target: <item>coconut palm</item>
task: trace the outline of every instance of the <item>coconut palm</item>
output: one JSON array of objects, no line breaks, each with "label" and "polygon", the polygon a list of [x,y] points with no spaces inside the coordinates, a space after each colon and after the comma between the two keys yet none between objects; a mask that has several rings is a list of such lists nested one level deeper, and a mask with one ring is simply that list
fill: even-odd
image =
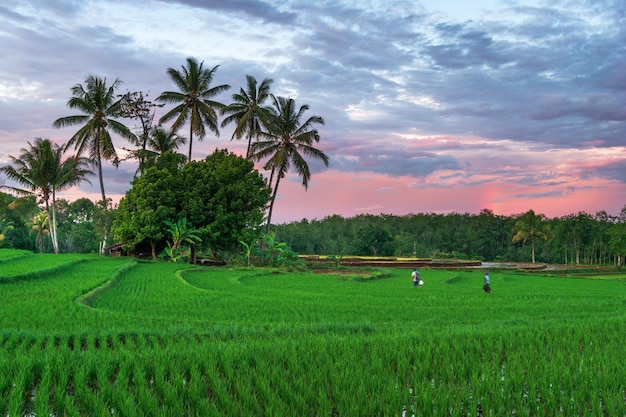
[{"label": "coconut palm", "polygon": [[35,242],[36,245],[39,249],[40,253],[43,253],[44,243],[44,235],[50,234],[49,223],[49,217],[47,211],[41,211],[33,217],[30,223],[31,227],[31,233],[36,233]]},{"label": "coconut palm", "polygon": [[221,110],[222,115],[228,115],[222,122],[221,127],[225,127],[228,124],[234,122],[236,125],[231,139],[240,139],[245,135],[248,140],[246,158],[250,158],[252,139],[260,134],[261,127],[260,120],[266,116],[267,108],[262,105],[270,97],[270,87],[274,80],[268,78],[264,79],[259,85],[256,79],[250,75],[246,75],[247,85],[247,90],[241,88],[239,93],[231,95],[233,102]]},{"label": "coconut palm", "polygon": [[321,151],[313,146],[313,142],[319,142],[320,138],[318,130],[312,127],[317,124],[323,125],[325,120],[320,116],[312,116],[302,122],[305,112],[309,109],[309,105],[303,105],[298,109],[294,100],[290,98],[278,97],[271,95],[273,105],[263,123],[265,129],[262,134],[263,138],[253,143],[251,147],[251,159],[258,161],[269,157],[263,168],[271,171],[269,184],[270,188],[275,175],[275,181],[269,207],[266,228],[266,233],[269,233],[273,208],[280,182],[293,165],[302,180],[302,185],[307,189],[311,174],[309,167],[303,156],[308,156],[321,160],[327,167],[329,162],[328,157]]},{"label": "coconut palm", "polygon": [[137,143],[137,138],[128,127],[114,118],[121,116],[122,105],[126,102],[124,97],[116,96],[115,92],[122,83],[118,78],[111,85],[107,85],[106,79],[90,75],[85,81],[85,86],[77,83],[72,89],[72,95],[67,104],[69,108],[80,110],[84,114],[62,117],[53,122],[53,126],[59,128],[76,125],[82,125],[78,131],[71,137],[66,146],[68,148],[73,146],[79,156],[87,153],[93,165],[97,168],[101,191],[102,201],[107,201],[105,193],[102,170],[102,160],[109,160],[117,167],[119,159],[110,134],[115,133],[127,139],[132,143]]},{"label": "coconut palm", "polygon": [[525,242],[530,239],[531,243],[532,259],[532,263],[535,263],[535,239],[537,238],[547,240],[551,239],[552,233],[549,224],[545,222],[546,218],[544,214],[537,214],[532,210],[529,211],[520,216],[516,222],[514,228],[515,234],[512,239],[512,242],[516,242],[521,241]]},{"label": "coconut palm", "polygon": [[6,220],[0,218],[0,247],[2,246],[2,242],[5,240],[6,234],[9,231],[14,229],[14,222]]},{"label": "coconut palm", "polygon": [[59,253],[56,229],[56,212],[55,208],[57,192],[79,184],[84,181],[89,182],[86,176],[94,174],[88,168],[89,160],[82,157],[74,156],[63,160],[64,147],[53,143],[48,139],[36,138],[33,144],[28,142],[29,147],[21,149],[21,154],[17,157],[9,156],[13,164],[5,166],[0,169],[8,178],[16,182],[23,187],[3,186],[22,197],[36,196],[39,204],[44,204],[45,211],[48,215],[46,219],[49,223],[48,231],[51,235],[54,252]]},{"label": "coconut palm", "polygon": [[159,119],[159,124],[175,119],[172,125],[172,131],[178,131],[180,127],[189,121],[189,146],[188,161],[191,161],[193,139],[195,133],[200,141],[206,136],[205,126],[219,137],[217,114],[216,110],[223,108],[224,104],[210,99],[231,88],[225,84],[211,87],[211,83],[218,66],[208,69],[203,68],[203,62],[199,63],[195,58],[189,57],[186,61],[188,66],[182,66],[181,71],[171,68],[167,68],[167,73],[179,89],[179,92],[171,91],[164,92],[155,100],[176,105]]},{"label": "coconut palm", "polygon": [[147,155],[156,157],[155,158],[166,152],[176,152],[180,146],[185,144],[187,140],[185,137],[179,135],[174,131],[160,126],[156,126],[151,131],[147,143],[148,151],[154,155]]},{"label": "coconut palm", "polygon": [[[137,157],[140,161],[138,171],[143,172],[147,166],[153,165],[159,156],[167,152],[176,152],[180,146],[185,144],[187,139],[184,137],[177,135],[173,130],[165,128],[162,126],[158,125],[151,128],[147,137],[144,148],[130,151],[131,157]],[[181,154],[182,158],[186,158],[185,156]]]}]

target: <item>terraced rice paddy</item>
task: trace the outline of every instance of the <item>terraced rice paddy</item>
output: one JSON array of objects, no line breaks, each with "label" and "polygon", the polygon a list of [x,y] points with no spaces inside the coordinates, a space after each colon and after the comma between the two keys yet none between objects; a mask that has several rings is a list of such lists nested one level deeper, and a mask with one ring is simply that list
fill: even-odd
[{"label": "terraced rice paddy", "polygon": [[269,270],[220,268],[193,269],[184,265],[136,262],[132,259],[91,256],[38,255],[0,249],[0,414],[9,416],[402,416],[551,416],[626,416],[626,373],[623,363],[626,353],[626,281],[623,276],[572,278],[492,271],[492,294],[482,294],[482,271],[423,270],[424,288],[413,289],[408,270],[389,269],[381,279],[308,273],[276,273]]}]

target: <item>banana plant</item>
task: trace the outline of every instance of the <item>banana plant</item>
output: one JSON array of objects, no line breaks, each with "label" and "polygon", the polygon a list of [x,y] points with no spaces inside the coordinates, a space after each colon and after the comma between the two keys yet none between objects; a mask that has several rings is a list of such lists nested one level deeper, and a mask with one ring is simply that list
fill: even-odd
[{"label": "banana plant", "polygon": [[168,240],[168,246],[165,250],[166,255],[171,261],[176,262],[185,253],[182,249],[184,244],[188,244],[192,246],[202,242],[202,238],[198,235],[202,232],[198,229],[195,229],[188,223],[186,218],[178,219],[176,223],[169,221],[164,222],[169,226],[168,232],[172,240],[170,243]]}]

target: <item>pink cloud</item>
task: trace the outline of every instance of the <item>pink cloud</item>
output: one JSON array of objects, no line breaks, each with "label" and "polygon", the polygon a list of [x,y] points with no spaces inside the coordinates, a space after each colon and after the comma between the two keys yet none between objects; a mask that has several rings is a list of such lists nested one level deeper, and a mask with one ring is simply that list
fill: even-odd
[{"label": "pink cloud", "polygon": [[617,214],[626,203],[626,185],[606,180],[580,181],[567,185],[549,185],[545,186],[523,185],[507,182],[506,178],[499,179],[495,178],[490,182],[474,186],[423,182],[418,189],[410,185],[418,180],[407,177],[388,177],[383,175],[371,174],[361,176],[329,170],[315,175],[307,192],[296,181],[284,181],[279,190],[280,195],[275,204],[272,221],[278,223],[321,218],[335,214],[350,217],[366,213],[404,215],[412,213],[448,213],[452,212],[477,214],[483,209],[491,209],[495,214],[506,215],[519,214],[532,209],[549,217],[558,217],[583,211],[592,214],[604,210],[611,214]]}]

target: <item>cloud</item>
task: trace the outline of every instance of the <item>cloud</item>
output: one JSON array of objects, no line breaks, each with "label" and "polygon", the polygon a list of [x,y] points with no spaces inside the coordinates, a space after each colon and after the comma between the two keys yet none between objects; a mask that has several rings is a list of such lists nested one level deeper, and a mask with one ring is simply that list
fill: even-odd
[{"label": "cloud", "polygon": [[221,11],[238,14],[244,14],[254,18],[258,18],[265,22],[283,24],[291,24],[296,20],[297,13],[288,11],[282,11],[268,2],[251,0],[177,0],[175,2],[195,8]]},{"label": "cloud", "polygon": [[[124,81],[120,92],[144,90],[152,98],[175,87],[164,71],[184,64],[186,56],[194,56],[211,66],[220,64],[214,82],[233,86],[220,100],[228,103],[231,94],[244,85],[246,74],[274,78],[273,93],[295,98],[298,105],[309,104],[309,115],[324,116],[319,146],[330,158],[330,168],[311,160],[311,193],[338,175],[374,178],[392,204],[367,202],[348,187],[333,197],[352,196],[355,207],[401,207],[405,203],[398,190],[433,193],[429,201],[442,200],[437,209],[458,207],[454,200],[440,193],[498,186],[511,189],[506,198],[547,203],[550,195],[565,199],[577,193],[558,193],[589,181],[584,192],[606,192],[607,183],[624,183],[624,163],[605,154],[623,151],[626,110],[626,24],[623,2],[516,0],[475,4],[479,12],[465,18],[446,10],[446,1],[434,11],[428,3],[369,0],[365,2],[287,0],[175,1],[143,0],[135,2],[90,0],[70,1],[21,0],[10,8],[0,5],[0,53],[4,59],[0,71],[0,164],[37,136],[67,141],[73,129],[52,129],[52,120],[74,113],[66,105],[72,87],[91,74]],[[111,167],[105,172],[107,193],[124,193],[135,169],[129,161],[116,170]],[[194,144],[199,159],[216,148],[243,149],[243,142],[230,142],[231,125],[219,135]],[[285,181],[297,192],[303,191],[298,177]],[[114,138],[118,147],[126,145],[122,139]],[[593,195],[598,204],[610,202]]]}]

